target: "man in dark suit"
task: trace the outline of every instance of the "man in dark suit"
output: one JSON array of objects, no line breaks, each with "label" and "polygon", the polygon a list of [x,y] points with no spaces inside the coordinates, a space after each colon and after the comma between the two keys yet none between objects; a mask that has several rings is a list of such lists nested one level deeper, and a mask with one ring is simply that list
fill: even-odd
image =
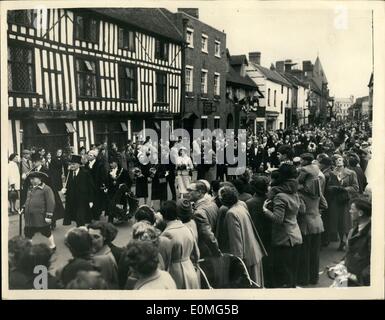
[{"label": "man in dark suit", "polygon": [[95,188],[94,183],[89,171],[80,167],[81,161],[81,156],[77,155],[72,155],[70,162],[70,171],[66,187],[61,190],[66,196],[66,202],[65,215],[63,225],[70,225],[72,221],[76,221],[77,227],[82,226],[86,223],[90,223],[92,218],[92,214],[91,210],[95,201]]},{"label": "man in dark suit", "polygon": [[258,170],[260,167],[263,160],[263,148],[260,147],[257,140],[255,140],[249,151],[250,166],[254,172],[258,171]]},{"label": "man in dark suit", "polygon": [[104,190],[107,184],[107,178],[108,174],[105,169],[105,165],[97,158],[98,154],[97,150],[90,150],[87,156],[88,158],[88,162],[85,167],[89,172],[92,178],[95,189],[95,201],[93,207],[91,208],[92,218],[94,220],[99,220],[101,215],[102,211],[106,210],[106,206],[107,200],[106,194]]}]

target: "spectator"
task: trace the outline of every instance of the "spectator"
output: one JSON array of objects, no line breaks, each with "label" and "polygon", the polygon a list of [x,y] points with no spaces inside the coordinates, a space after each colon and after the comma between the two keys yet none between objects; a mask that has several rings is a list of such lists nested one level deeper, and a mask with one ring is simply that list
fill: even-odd
[{"label": "spectator", "polygon": [[351,201],[350,214],[352,219],[355,223],[355,227],[350,232],[347,239],[347,249],[345,259],[345,265],[349,274],[348,286],[370,286],[370,268],[371,246],[371,218],[372,208],[369,201],[362,199],[354,199]]},{"label": "spectator", "polygon": [[79,271],[75,279],[72,280],[66,287],[66,289],[87,290],[104,290],[109,289],[108,285],[99,272],[95,271]]},{"label": "spectator", "polygon": [[215,230],[217,222],[218,208],[211,198],[206,197],[207,192],[208,192],[206,184],[201,181],[194,182],[188,186],[188,200],[194,204],[193,217],[196,223],[198,231],[198,244],[201,257],[203,258],[215,256],[219,256],[220,252],[217,240],[215,237]]},{"label": "spectator", "polygon": [[99,270],[94,263],[92,255],[92,239],[85,227],[80,227],[78,228],[73,228],[68,231],[65,236],[65,244],[71,252],[72,257],[66,265],[62,269],[58,270],[57,275],[60,279],[65,288],[70,282],[76,278],[79,271],[88,271]]},{"label": "spectator", "polygon": [[263,264],[264,281],[265,287],[272,287],[272,267],[270,255],[271,249],[272,223],[270,219],[263,214],[263,205],[267,197],[268,188],[269,182],[267,177],[261,176],[257,176],[251,182],[255,190],[253,197],[246,201],[247,207],[255,227],[257,231],[261,238],[263,244],[266,250],[267,254],[262,260]]},{"label": "spectator", "polygon": [[222,204],[228,208],[223,217],[223,228],[218,231],[218,241],[222,252],[232,254],[241,258],[244,262],[247,268],[251,278],[254,281],[261,287],[264,285],[262,259],[266,254],[265,249],[254,226],[246,205],[244,202],[238,200],[237,193],[234,187],[224,187],[219,190],[219,196]]},{"label": "spectator", "polygon": [[327,204],[322,192],[322,189],[319,177],[320,171],[318,167],[312,163],[315,157],[310,153],[301,154],[301,166],[298,177],[300,198],[304,201],[306,209],[304,214],[299,213],[298,220],[302,235],[302,245],[300,249],[300,267],[298,271],[298,284],[305,286],[310,284],[314,285],[318,283],[319,275],[319,257],[321,245],[321,235],[324,230],[323,223],[321,217],[320,210],[327,210]]},{"label": "spectator", "polygon": [[175,282],[168,272],[159,270],[158,266],[159,252],[155,244],[149,241],[133,241],[128,244],[126,255],[128,264],[132,270],[138,277],[138,279],[133,289],[136,290],[161,289],[177,289]]},{"label": "spectator", "polygon": [[301,207],[301,200],[298,194],[298,189],[297,172],[295,166],[288,164],[282,164],[278,170],[279,176],[277,180],[277,185],[272,187],[269,193],[268,200],[264,203],[263,210],[264,214],[272,221],[272,235],[271,252],[273,269],[272,271],[273,287],[278,288],[295,288],[298,268],[299,250],[302,240],[302,235],[296,218],[301,208],[304,212],[304,208],[303,202]]},{"label": "spectator", "polygon": [[[10,280],[10,289],[61,289],[62,287],[56,277],[50,274],[49,271],[51,262],[52,250],[45,244],[35,244],[27,247],[21,251],[16,266],[17,273],[14,272]],[[47,279],[41,278],[41,281],[36,281],[37,276],[36,271],[36,266],[45,267],[45,272],[47,272]],[[44,271],[41,275],[45,275]]]},{"label": "spectator", "polygon": [[197,274],[190,258],[194,247],[194,238],[189,230],[181,221],[177,219],[177,209],[175,201],[166,201],[162,206],[160,211],[164,219],[168,223],[162,235],[172,240],[172,250],[171,263],[169,271],[175,282],[178,289],[199,289],[199,282]]},{"label": "spectator", "polygon": [[107,282],[110,288],[113,289],[118,287],[118,276],[117,263],[110,247],[111,239],[113,239],[111,226],[108,222],[98,221],[88,225],[88,230],[92,239],[92,246],[94,257],[95,264],[101,268],[101,272],[104,278]]},{"label": "spectator", "polygon": [[12,214],[16,214],[17,212],[16,206],[16,202],[19,198],[20,184],[20,172],[18,164],[19,163],[19,159],[18,154],[14,153],[9,156],[8,171],[8,198],[10,205],[10,213]]}]

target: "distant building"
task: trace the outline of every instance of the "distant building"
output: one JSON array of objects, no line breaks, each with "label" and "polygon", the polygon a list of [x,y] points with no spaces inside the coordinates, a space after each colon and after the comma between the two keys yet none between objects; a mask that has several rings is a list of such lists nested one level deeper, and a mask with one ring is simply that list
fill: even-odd
[{"label": "distant building", "polygon": [[320,123],[328,121],[332,119],[333,115],[332,111],[333,107],[334,99],[329,96],[328,81],[320,60],[318,55],[314,63],[308,60],[302,62],[302,70],[299,69],[291,70],[291,73],[304,82],[309,87],[308,102],[307,106],[308,110],[308,117],[309,123]]},{"label": "distant building", "polygon": [[184,102],[184,108],[182,116],[182,126],[191,133],[194,128],[207,128],[211,129],[220,128],[224,128],[227,126],[229,117],[232,117],[232,113],[226,102],[226,67],[227,63],[226,50],[226,34],[199,20],[199,9],[195,8],[178,9],[178,13],[172,13],[166,10],[163,11],[169,19],[174,22],[177,29],[184,34],[186,45],[184,49],[184,83],[185,87]]},{"label": "distant building", "polygon": [[257,85],[263,97],[260,100],[260,106],[267,108],[266,109],[265,119],[258,119],[258,122],[263,122],[263,125],[266,130],[270,130],[285,129],[285,113],[286,108],[291,108],[291,90],[292,86],[290,82],[278,72],[261,66],[261,52],[249,52],[249,65],[247,68],[247,72],[250,77]]},{"label": "distant building", "polygon": [[[264,119],[265,108],[259,106],[259,99],[263,97],[257,86],[247,73],[246,70],[249,64],[246,55],[239,55],[231,56],[227,49],[227,64],[226,87],[226,100],[233,112],[230,119],[234,119],[234,126],[236,129],[240,128],[245,129],[254,134],[258,129],[258,118]],[[231,123],[227,124],[231,127]]]},{"label": "distant building", "polygon": [[354,102],[354,96],[352,95],[348,98],[335,98],[334,107],[334,112],[336,119],[336,120],[343,121],[348,119],[348,110]]},{"label": "distant building", "polygon": [[368,120],[370,115],[369,106],[369,96],[363,96],[365,97],[360,97],[356,99],[356,100],[349,109],[348,111],[349,115],[349,119],[354,120]]},{"label": "distant building", "polygon": [[284,61],[277,61],[275,65],[275,69],[284,77],[290,82],[292,86],[291,91],[291,107],[285,109],[285,127],[295,125],[295,126],[307,124],[309,112],[307,104],[308,104],[309,92],[309,85],[301,80],[301,70],[292,68],[297,64],[288,59]]}]

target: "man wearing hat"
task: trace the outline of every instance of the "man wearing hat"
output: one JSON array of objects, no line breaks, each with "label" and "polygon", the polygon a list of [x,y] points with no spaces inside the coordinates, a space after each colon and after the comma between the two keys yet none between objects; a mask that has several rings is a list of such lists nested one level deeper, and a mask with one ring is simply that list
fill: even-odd
[{"label": "man wearing hat", "polygon": [[92,177],[95,188],[95,202],[91,210],[92,214],[92,220],[99,220],[102,210],[107,210],[105,205],[107,202],[107,198],[104,189],[106,188],[108,180],[108,173],[105,168],[104,164],[97,158],[98,154],[98,150],[90,150],[87,155],[88,161],[86,165],[86,169],[90,172],[91,177]]},{"label": "man wearing hat", "polygon": [[24,207],[25,224],[24,233],[27,238],[32,239],[35,234],[40,232],[43,235],[48,238],[48,245],[50,249],[55,250],[56,248],[50,226],[52,222],[53,214],[55,206],[55,198],[52,189],[45,183],[49,177],[44,173],[36,171],[31,173],[26,177],[31,181],[31,185],[27,193],[27,198]]},{"label": "man wearing hat", "polygon": [[82,157],[79,155],[72,155],[69,161],[70,165],[69,169],[70,169],[66,186],[62,191],[66,196],[66,205],[63,225],[70,225],[72,221],[75,221],[78,227],[83,226],[87,223],[90,223],[92,219],[92,214],[90,209],[92,208],[95,200],[95,186],[89,171],[81,167],[80,166]]},{"label": "man wearing hat", "polygon": [[[37,153],[33,153],[35,154],[29,154],[28,158],[30,163],[30,166],[28,172],[26,172],[25,176],[26,178],[28,174],[32,172],[41,172],[47,175],[48,177],[48,170],[45,169],[42,164],[42,160],[39,154]],[[31,183],[30,179],[24,179],[23,184],[23,190],[21,198],[21,205],[23,205],[26,199],[26,196],[29,189],[31,185]],[[46,181],[46,182],[49,186],[49,177]],[[27,164],[28,162],[24,163]]]}]

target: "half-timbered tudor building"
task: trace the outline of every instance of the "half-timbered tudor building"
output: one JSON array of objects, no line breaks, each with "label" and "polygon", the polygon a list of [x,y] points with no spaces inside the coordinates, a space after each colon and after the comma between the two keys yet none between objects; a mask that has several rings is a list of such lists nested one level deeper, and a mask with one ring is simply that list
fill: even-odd
[{"label": "half-timbered tudor building", "polygon": [[94,143],[115,142],[122,146],[138,132],[145,127],[159,130],[161,119],[168,120],[172,128],[174,119],[180,118],[182,93],[182,59],[183,37],[161,10],[153,8],[120,8],[116,9],[70,9],[14,10],[8,11],[8,81],[9,131],[10,135],[9,152],[20,152],[21,130],[24,147],[43,147],[49,150],[70,147],[76,152],[82,145],[87,149]]}]

